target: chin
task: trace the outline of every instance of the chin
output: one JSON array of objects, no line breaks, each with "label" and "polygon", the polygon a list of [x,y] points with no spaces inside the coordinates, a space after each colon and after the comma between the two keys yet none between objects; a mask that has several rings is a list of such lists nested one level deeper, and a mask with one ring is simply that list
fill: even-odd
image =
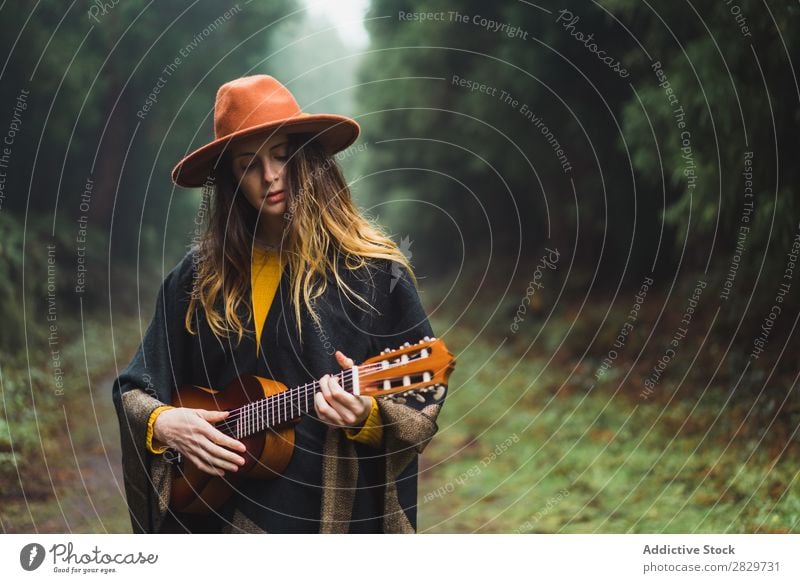
[{"label": "chin", "polygon": [[265,204],[261,209],[261,214],[272,215],[282,215],[286,212],[287,208],[286,202],[281,202],[281,203],[274,205]]}]

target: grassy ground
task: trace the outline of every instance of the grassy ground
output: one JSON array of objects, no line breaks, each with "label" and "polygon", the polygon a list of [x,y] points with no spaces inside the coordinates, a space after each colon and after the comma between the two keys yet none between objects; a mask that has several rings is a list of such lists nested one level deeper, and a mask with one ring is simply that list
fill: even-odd
[{"label": "grassy ground", "polygon": [[[419,500],[419,530],[425,532],[620,533],[707,533],[800,532],[800,442],[796,431],[779,425],[755,427],[776,403],[762,398],[752,410],[750,404],[736,404],[724,387],[685,387],[678,391],[673,379],[661,382],[657,401],[649,403],[637,397],[646,366],[619,359],[601,384],[592,382],[599,361],[565,358],[555,348],[572,319],[557,316],[525,337],[481,332],[482,325],[498,317],[474,305],[453,329],[446,327],[452,316],[433,323],[459,360],[448,398],[439,420],[440,430],[423,455]],[[537,331],[543,332],[526,352]],[[583,343],[592,336],[582,333]]]}]

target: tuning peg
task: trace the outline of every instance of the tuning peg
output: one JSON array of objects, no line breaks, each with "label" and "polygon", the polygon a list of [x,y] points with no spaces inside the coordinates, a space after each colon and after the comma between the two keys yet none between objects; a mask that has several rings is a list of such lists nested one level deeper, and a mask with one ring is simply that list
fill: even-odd
[{"label": "tuning peg", "polygon": [[410,343],[409,342],[405,342],[403,345],[403,347],[409,347],[410,345]]},{"label": "tuning peg", "polygon": [[416,393],[415,392],[413,396],[417,399],[416,400],[420,402],[424,402],[426,401],[425,397],[422,394]]},{"label": "tuning peg", "polygon": [[426,341],[429,341],[430,339],[430,337],[426,335],[423,339]]},{"label": "tuning peg", "polygon": [[444,385],[438,385],[435,390],[434,395],[433,395],[435,400],[441,400],[444,396],[446,388]]}]

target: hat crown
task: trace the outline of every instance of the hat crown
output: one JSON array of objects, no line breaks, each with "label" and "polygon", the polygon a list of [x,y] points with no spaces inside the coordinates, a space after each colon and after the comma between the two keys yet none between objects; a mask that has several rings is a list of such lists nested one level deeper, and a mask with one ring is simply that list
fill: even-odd
[{"label": "hat crown", "polygon": [[214,122],[215,139],[219,139],[245,129],[303,115],[300,107],[291,92],[274,77],[267,75],[255,75],[236,79],[221,86],[216,95]]},{"label": "hat crown", "polygon": [[331,155],[344,149],[354,142],[359,135],[360,127],[354,119],[340,115],[323,113],[311,114],[303,112],[289,90],[270,75],[255,75],[239,78],[224,84],[217,91],[214,114],[214,127],[215,139],[185,156],[172,170],[172,178],[175,184],[187,187],[203,186],[212,172],[215,163],[234,140],[280,131],[309,134]]}]

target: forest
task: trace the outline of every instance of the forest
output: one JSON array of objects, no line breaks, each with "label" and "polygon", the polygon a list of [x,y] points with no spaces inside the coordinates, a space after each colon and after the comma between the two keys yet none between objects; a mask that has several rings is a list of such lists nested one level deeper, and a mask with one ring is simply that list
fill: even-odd
[{"label": "forest", "polygon": [[351,116],[362,126],[358,142],[337,155],[357,206],[386,229],[413,265],[431,324],[459,359],[436,436],[421,459],[418,507],[421,532],[614,533],[641,532],[797,533],[800,526],[800,366],[800,209],[798,156],[800,13],[797,3],[738,0],[645,3],[633,0],[500,1],[371,0],[362,19],[367,41],[360,45],[301,0],[235,2],[42,2],[0,7],[3,65],[0,71],[0,321],[0,526],[3,532],[130,532],[119,466],[119,435],[109,384],[132,357],[151,318],[160,282],[185,253],[203,213],[202,192],[173,186],[169,173],[178,160],[213,137],[214,96],[221,83],[261,72],[280,79],[308,112],[332,111]]}]

